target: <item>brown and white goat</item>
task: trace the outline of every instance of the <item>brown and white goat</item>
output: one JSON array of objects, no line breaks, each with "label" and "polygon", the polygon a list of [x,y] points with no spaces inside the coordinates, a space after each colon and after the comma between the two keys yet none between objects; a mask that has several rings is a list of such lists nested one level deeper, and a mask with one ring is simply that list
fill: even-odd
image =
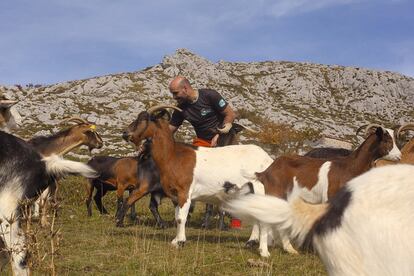
[{"label": "brown and white goat", "polygon": [[[201,201],[216,204],[220,204],[227,200],[226,187],[229,183],[236,183],[236,185],[242,185],[251,180],[244,175],[252,175],[257,171],[262,171],[272,163],[272,158],[262,149],[255,145],[235,145],[214,148],[194,147],[180,143],[174,141],[172,133],[169,128],[169,122],[161,118],[162,113],[155,116],[155,112],[172,106],[160,106],[140,113],[135,121],[131,123],[123,134],[124,139],[133,143],[138,146],[143,139],[152,138],[151,154],[160,172],[161,183],[166,194],[178,203],[175,214],[177,225],[177,234],[172,243],[175,247],[183,246],[186,240],[185,225],[189,209],[192,201]],[[118,221],[122,221],[126,211],[136,200],[143,196],[143,191],[135,190],[118,215]],[[260,252],[262,256],[269,256],[267,249],[267,240],[260,238]],[[258,181],[252,180],[252,187],[255,193],[264,193],[262,184]],[[259,228],[256,224],[253,228],[252,236],[259,236]],[[260,231],[260,236],[266,232]]]},{"label": "brown and white goat", "polygon": [[[312,158],[296,155],[287,155],[276,158],[272,164],[264,171],[256,174],[257,179],[264,184],[265,193],[274,196],[285,199],[291,191],[295,185],[302,189],[302,197],[309,202],[314,203],[320,203],[327,202],[347,182],[351,179],[369,170],[373,161],[379,158],[384,158],[394,160],[398,160],[401,154],[395,143],[394,136],[391,130],[387,130],[380,126],[376,125],[369,125],[367,131],[368,137],[361,145],[348,156],[331,159],[324,159]],[[291,247],[286,234],[281,232],[282,243],[284,248],[289,248]]]},{"label": "brown and white goat", "polygon": [[[102,139],[96,130],[96,126],[93,124],[83,119],[76,117],[70,117],[62,122],[73,122],[75,125],[51,135],[34,137],[26,142],[34,147],[42,156],[46,157],[53,154],[62,156],[74,149],[83,145],[87,146],[89,150],[102,148],[103,144]],[[57,188],[56,182],[44,190],[38,199],[35,204],[34,217],[38,217],[41,209],[42,209],[41,224],[43,226],[47,225],[47,215],[48,201],[56,196]]]},{"label": "brown and white goat", "polygon": [[[375,167],[379,167],[387,165],[391,165],[400,163],[403,164],[409,164],[414,165],[414,138],[411,138],[401,149],[401,160],[397,161],[386,160],[384,159],[380,159],[375,162]],[[406,124],[401,126],[396,132],[396,138],[399,139],[401,135],[402,132],[410,130],[414,130],[414,123],[408,123]]]}]

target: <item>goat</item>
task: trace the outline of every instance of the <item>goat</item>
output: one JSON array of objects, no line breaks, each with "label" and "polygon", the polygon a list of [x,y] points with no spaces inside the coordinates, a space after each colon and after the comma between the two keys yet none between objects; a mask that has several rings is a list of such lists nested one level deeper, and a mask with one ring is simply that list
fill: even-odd
[{"label": "goat", "polygon": [[[54,155],[47,157],[42,157],[33,147],[23,140],[10,134],[0,131],[0,231],[0,235],[6,250],[10,253],[12,268],[14,275],[29,275],[29,269],[27,265],[26,241],[20,225],[21,214],[20,203],[22,200],[34,198],[45,189],[57,178],[69,174],[81,174],[87,177],[91,177],[96,174],[90,167],[82,163],[62,159]],[[1,114],[2,120],[0,126],[4,126],[8,123]],[[0,106],[3,106],[1,99]]]},{"label": "goat", "polygon": [[[127,128],[123,135],[124,139],[133,143],[138,146],[144,138],[152,138],[151,154],[159,170],[161,182],[164,192],[178,204],[176,208],[175,217],[177,225],[177,234],[171,244],[176,247],[183,246],[186,240],[185,231],[185,225],[192,200],[218,204],[226,201],[225,188],[227,183],[245,183],[248,179],[243,174],[251,175],[256,171],[263,170],[271,164],[273,160],[264,150],[255,145],[234,145],[210,148],[204,147],[195,147],[175,142],[167,120],[162,119],[162,115],[166,112],[165,108],[173,108],[182,111],[174,106],[156,106],[140,113],[137,118]],[[138,199],[142,197],[144,190],[136,189],[127,200],[122,209],[118,214],[118,222],[122,222],[127,209]],[[267,249],[267,240],[260,239],[260,252],[262,256],[269,256]],[[262,184],[252,179],[252,186],[255,193],[264,193]],[[259,226],[254,225],[251,238],[259,235]],[[260,236],[265,232],[260,231]],[[158,114],[154,113],[161,110]]]},{"label": "goat", "polygon": [[[343,148],[331,147],[319,147],[321,148],[316,148],[312,149],[303,156],[305,156],[315,158],[332,158],[349,156],[353,151],[348,149]],[[391,131],[391,129],[387,129],[393,137],[395,141],[396,145],[397,143],[396,128],[395,126]],[[365,124],[357,129],[356,134],[356,136],[365,128],[369,125]],[[346,143],[351,144],[348,142],[343,141],[343,143]],[[336,139],[340,141],[342,140]]]},{"label": "goat", "polygon": [[251,218],[273,226],[275,230],[282,229],[303,249],[315,249],[324,264],[329,275],[365,276],[374,275],[414,275],[414,243],[414,223],[412,213],[414,209],[414,166],[406,165],[396,165],[373,169],[349,181],[328,203],[312,204],[300,197],[301,190],[296,184],[287,201],[272,196],[250,195],[229,202],[224,209],[229,212],[247,219]]},{"label": "goat", "polygon": [[[362,144],[347,157],[328,159],[319,159],[295,155],[278,157],[274,161],[266,170],[255,174],[257,179],[264,184],[265,193],[274,196],[285,199],[292,188],[296,184],[303,188],[303,195],[309,202],[316,203],[326,202],[349,180],[369,170],[373,161],[379,158],[384,158],[394,160],[399,159],[401,154],[398,148],[395,144],[394,136],[391,130],[387,130],[378,125],[372,124],[367,127],[367,138]],[[286,235],[281,230],[280,234],[283,247],[291,253],[296,252],[291,245]]]},{"label": "goat", "polygon": [[[136,157],[129,157],[119,158],[107,156],[97,156],[91,159],[87,164],[100,173],[99,177],[90,179],[87,191],[87,199],[86,201],[88,216],[92,215],[91,201],[94,189],[96,189],[94,200],[101,214],[106,214],[108,213],[102,203],[102,198],[108,191],[117,190],[117,214],[122,207],[124,191],[128,189],[131,193],[135,189],[139,189],[142,183],[148,183],[146,194],[151,193],[151,198],[149,207],[159,227],[164,228],[167,226],[166,222],[162,219],[158,211],[158,206],[161,200],[165,195],[161,185],[158,170],[150,154],[150,141],[144,143],[142,152]],[[136,217],[134,203],[131,207],[131,217]]]},{"label": "goat", "polygon": [[[96,126],[85,120],[77,117],[72,117],[64,120],[63,122],[74,122],[75,125],[51,135],[45,136],[38,136],[26,141],[31,145],[43,156],[49,156],[53,154],[61,156],[80,146],[85,145],[87,146],[90,152],[94,149],[102,148],[103,144],[102,139],[96,130]],[[38,217],[40,208],[42,208],[41,226],[47,225],[47,212],[48,202],[51,198],[55,199],[57,188],[56,182],[44,190],[41,195],[35,203],[34,217]]]},{"label": "goat", "polygon": [[[374,166],[378,167],[386,165],[390,165],[400,163],[405,164],[409,164],[414,165],[414,138],[411,138],[401,149],[401,160],[397,161],[393,161],[381,159],[376,160]],[[409,130],[414,130],[414,123],[409,123],[401,126],[396,132],[396,138],[399,139],[401,135],[402,132]]]}]

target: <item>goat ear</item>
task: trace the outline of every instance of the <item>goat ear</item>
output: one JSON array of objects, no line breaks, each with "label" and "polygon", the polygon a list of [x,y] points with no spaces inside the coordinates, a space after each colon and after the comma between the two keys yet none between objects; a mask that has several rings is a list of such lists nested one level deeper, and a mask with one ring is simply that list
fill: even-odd
[{"label": "goat ear", "polygon": [[164,117],[165,116],[167,116],[169,121],[170,117],[170,113],[166,110],[164,109],[160,111],[150,115],[150,117],[152,121],[157,120]]},{"label": "goat ear", "polygon": [[244,127],[239,124],[235,123],[233,123],[232,129],[237,133],[238,133],[245,129]]},{"label": "goat ear", "polygon": [[382,138],[384,134],[384,129],[381,127],[377,127],[375,131],[375,134],[378,136],[376,137]]}]

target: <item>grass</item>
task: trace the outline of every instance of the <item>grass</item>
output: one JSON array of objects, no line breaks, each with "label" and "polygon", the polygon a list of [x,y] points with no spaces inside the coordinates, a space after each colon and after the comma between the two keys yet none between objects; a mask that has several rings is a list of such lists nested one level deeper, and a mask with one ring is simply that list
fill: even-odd
[{"label": "grass", "polygon": [[[90,218],[86,216],[84,179],[77,177],[70,177],[60,182],[60,208],[54,227],[59,232],[54,236],[57,252],[54,257],[54,265],[57,275],[325,275],[322,264],[316,256],[308,254],[293,256],[283,252],[278,248],[271,248],[271,258],[263,261],[269,266],[257,267],[248,266],[248,259],[260,260],[257,249],[244,249],[244,244],[248,239],[251,228],[245,224],[241,230],[220,231],[216,229],[203,230],[200,226],[205,204],[198,203],[187,227],[187,242],[184,247],[178,250],[170,246],[170,241],[175,237],[175,228],[172,221],[174,212],[172,202],[168,199],[164,199],[160,209],[161,216],[170,223],[170,227],[164,230],[154,227],[154,220],[148,208],[149,199],[147,197],[137,202],[138,221],[126,220],[126,227],[118,228],[114,226],[115,198],[114,193],[107,195],[104,199],[104,204],[112,215],[106,216],[100,216],[94,205],[93,214]],[[37,240],[42,249],[33,250],[31,259],[33,268],[33,275],[51,275],[50,230],[41,229],[37,234]],[[10,275],[8,268],[0,275]],[[39,229],[36,224],[32,227]]]}]

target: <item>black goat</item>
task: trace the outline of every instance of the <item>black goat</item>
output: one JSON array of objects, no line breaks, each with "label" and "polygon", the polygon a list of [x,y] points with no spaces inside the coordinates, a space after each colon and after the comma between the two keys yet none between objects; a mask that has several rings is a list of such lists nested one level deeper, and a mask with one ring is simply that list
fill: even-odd
[{"label": "black goat", "polygon": [[42,158],[38,152],[30,145],[23,140],[0,130],[0,221],[1,225],[0,232],[0,236],[3,241],[7,251],[10,252],[12,260],[12,267],[15,275],[28,275],[29,271],[26,260],[26,243],[24,235],[20,227],[20,220],[21,216],[20,203],[22,200],[35,198],[45,189],[59,177],[70,173],[83,175],[87,177],[95,176],[97,174],[88,166],[81,163],[62,159],[54,155]]}]

